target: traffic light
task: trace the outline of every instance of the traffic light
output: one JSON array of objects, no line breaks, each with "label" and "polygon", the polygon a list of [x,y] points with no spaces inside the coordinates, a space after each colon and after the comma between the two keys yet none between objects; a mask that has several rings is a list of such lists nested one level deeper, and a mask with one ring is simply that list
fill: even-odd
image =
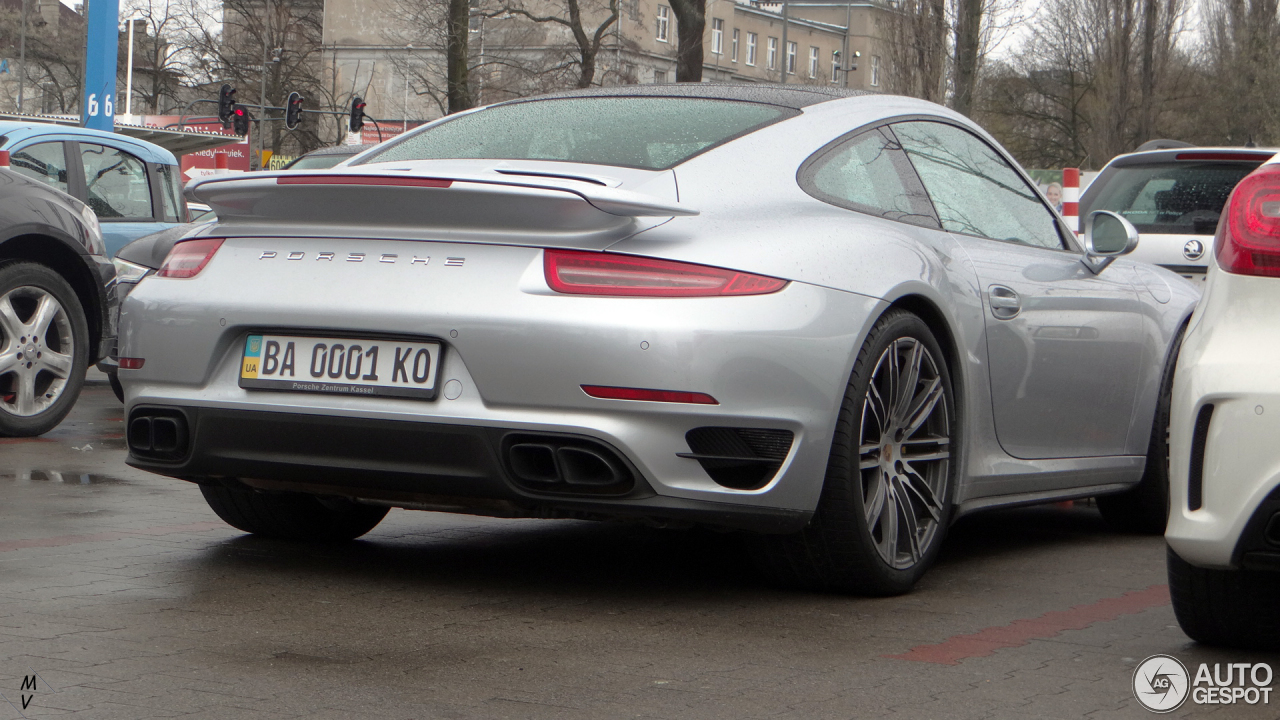
[{"label": "traffic light", "polygon": [[238,104],[234,106],[231,115],[231,121],[234,132],[238,135],[245,136],[248,134],[251,117],[246,107]]},{"label": "traffic light", "polygon": [[297,92],[291,92],[288,98],[286,105],[285,124],[287,129],[292,130],[296,128],[301,121],[303,97]]},{"label": "traffic light", "polygon": [[236,89],[227,84],[223,84],[220,89],[218,104],[218,116],[224,128],[230,128],[231,124],[235,100]]},{"label": "traffic light", "polygon": [[350,114],[349,130],[352,132],[358,132],[362,129],[366,115],[364,111],[366,104],[361,97],[357,96],[352,99]]}]

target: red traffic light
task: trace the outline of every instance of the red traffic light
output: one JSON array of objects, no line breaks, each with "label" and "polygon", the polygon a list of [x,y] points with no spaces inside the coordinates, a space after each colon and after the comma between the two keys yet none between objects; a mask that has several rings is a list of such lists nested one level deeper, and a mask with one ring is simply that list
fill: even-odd
[{"label": "red traffic light", "polygon": [[238,116],[243,116],[246,114],[244,109],[242,108],[237,108],[234,110],[234,114]]}]

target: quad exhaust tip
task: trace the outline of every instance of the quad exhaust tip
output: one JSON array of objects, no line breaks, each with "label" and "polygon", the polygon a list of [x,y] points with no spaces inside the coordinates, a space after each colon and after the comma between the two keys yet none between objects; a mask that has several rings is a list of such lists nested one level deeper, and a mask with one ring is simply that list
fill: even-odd
[{"label": "quad exhaust tip", "polygon": [[189,435],[186,417],[178,413],[145,410],[135,411],[128,424],[127,441],[131,453],[142,458],[165,460],[175,460],[186,456],[189,446]]},{"label": "quad exhaust tip", "polygon": [[532,491],[573,494],[625,494],[634,487],[634,480],[625,463],[609,448],[586,439],[522,435],[507,437],[504,456],[509,472],[519,485]]}]

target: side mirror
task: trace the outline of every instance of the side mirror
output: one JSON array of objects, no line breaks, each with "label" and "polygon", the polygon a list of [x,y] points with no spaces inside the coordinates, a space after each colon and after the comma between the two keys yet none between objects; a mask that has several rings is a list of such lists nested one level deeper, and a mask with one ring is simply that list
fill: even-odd
[{"label": "side mirror", "polygon": [[1087,218],[1083,240],[1085,255],[1082,261],[1094,274],[1100,273],[1116,258],[1132,252],[1138,246],[1139,234],[1135,227],[1126,219],[1113,211],[1093,211]]}]

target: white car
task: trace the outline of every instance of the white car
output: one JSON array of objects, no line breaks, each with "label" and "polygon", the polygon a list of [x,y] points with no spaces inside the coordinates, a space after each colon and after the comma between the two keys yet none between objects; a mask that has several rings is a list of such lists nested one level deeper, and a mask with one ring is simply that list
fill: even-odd
[{"label": "white car", "polygon": [[1276,310],[1280,305],[1280,163],[1273,159],[1242,180],[1229,199],[1216,238],[1203,298],[1190,320],[1176,370],[1171,403],[1170,444],[1170,517],[1167,529],[1169,579],[1175,613],[1185,633],[1202,643],[1280,649],[1280,491],[1280,331]]},{"label": "white car", "polygon": [[1197,147],[1184,143],[1166,140],[1147,143],[1137,151],[1115,157],[1102,169],[1079,199],[1079,217],[1084,218],[1094,211],[1104,210],[1116,212],[1132,223],[1140,233],[1140,242],[1131,259],[1162,266],[1196,282],[1204,281],[1219,216],[1231,191],[1240,180],[1276,154],[1276,149],[1232,147]]}]

